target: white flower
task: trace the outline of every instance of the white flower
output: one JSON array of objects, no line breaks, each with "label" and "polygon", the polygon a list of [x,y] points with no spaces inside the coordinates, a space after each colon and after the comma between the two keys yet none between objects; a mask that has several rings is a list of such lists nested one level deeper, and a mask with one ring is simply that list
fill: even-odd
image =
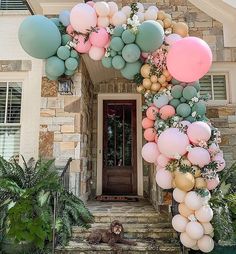
[{"label": "white flower", "polygon": [[174,153],[174,158],[178,160],[181,159],[181,154],[180,156],[177,152],[175,155]]},{"label": "white flower", "polygon": [[178,116],[174,116],[173,119],[175,121],[179,121],[179,117]]},{"label": "white flower", "polygon": [[133,16],[133,20],[135,21],[139,21],[139,19],[137,15],[135,13]]},{"label": "white flower", "polygon": [[188,102],[188,103],[190,106],[191,107],[195,104],[191,101]]},{"label": "white flower", "polygon": [[122,27],[126,30],[127,29],[127,25],[125,24],[123,24]]},{"label": "white flower", "polygon": [[197,218],[192,214],[188,216],[188,219],[192,222],[198,221],[197,220]]},{"label": "white flower", "polygon": [[194,112],[192,112],[191,116],[194,117],[198,114],[197,113],[195,110]]},{"label": "white flower", "polygon": [[173,127],[176,127],[178,124],[179,123],[175,122],[173,123]]},{"label": "white flower", "polygon": [[191,100],[191,101],[196,102],[200,101],[199,100],[199,98],[195,97],[194,96]]},{"label": "white flower", "polygon": [[75,48],[76,47],[76,43],[71,41],[70,41],[68,45],[71,47]]}]

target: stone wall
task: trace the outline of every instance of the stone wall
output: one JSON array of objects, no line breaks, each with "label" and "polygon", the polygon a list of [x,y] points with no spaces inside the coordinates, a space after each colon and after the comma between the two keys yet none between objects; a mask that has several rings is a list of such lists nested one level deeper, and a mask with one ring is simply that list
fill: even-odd
[{"label": "stone wall", "polygon": [[55,158],[55,167],[62,169],[66,164],[69,158],[73,159],[70,165],[71,178],[70,183],[73,192],[85,199],[87,199],[89,192],[89,180],[91,172],[91,145],[92,121],[88,121],[92,116],[92,100],[93,86],[91,82],[86,68],[84,64],[82,64],[78,72],[73,79],[74,84],[73,95],[60,95],[57,91],[57,81],[50,81],[44,77],[42,79],[40,119],[39,157],[48,158]]}]

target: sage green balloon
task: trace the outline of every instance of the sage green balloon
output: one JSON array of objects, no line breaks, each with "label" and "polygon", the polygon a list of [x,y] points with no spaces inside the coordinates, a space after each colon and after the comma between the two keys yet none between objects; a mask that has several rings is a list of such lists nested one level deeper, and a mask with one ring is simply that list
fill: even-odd
[{"label": "sage green balloon", "polygon": [[102,65],[106,68],[111,68],[112,66],[112,57],[103,57],[102,60]]},{"label": "sage green balloon", "polygon": [[141,69],[142,63],[139,61],[132,63],[126,63],[125,67],[121,70],[121,72],[122,76],[126,78],[127,79],[131,80],[135,78],[133,77],[140,72],[140,67]]},{"label": "sage green balloon", "polygon": [[113,35],[111,36],[117,37],[121,37],[122,33],[123,33],[124,29],[120,24],[119,26],[115,27],[113,31]]},{"label": "sage green balloon", "polygon": [[46,72],[46,77],[50,80],[54,81],[58,79],[58,77],[56,77],[52,76],[47,73]]},{"label": "sage green balloon", "polygon": [[200,90],[201,86],[199,82],[200,81],[195,81],[195,82],[191,84],[194,86],[198,93]]},{"label": "sage green balloon", "polygon": [[122,56],[116,55],[118,56],[113,57],[112,60],[112,65],[115,69],[120,70],[124,68],[126,63]]},{"label": "sage green balloon", "polygon": [[122,50],[124,46],[124,44],[123,40],[119,37],[115,37],[111,40],[110,47],[110,48],[116,51],[117,51],[117,52]]},{"label": "sage green balloon", "polygon": [[179,81],[174,78],[172,78],[171,83],[174,85],[179,85],[181,83]]},{"label": "sage green balloon", "polygon": [[126,30],[122,33],[122,39],[125,44],[129,44],[134,42],[136,38],[134,33],[133,33],[129,30],[128,29]]},{"label": "sage green balloon", "polygon": [[176,110],[177,115],[181,116],[182,117],[188,117],[191,113],[191,107],[186,103],[183,103],[179,104]]},{"label": "sage green balloon", "polygon": [[65,61],[65,65],[67,69],[72,71],[76,70],[76,69],[78,66],[78,61],[74,58],[71,57],[69,58]]},{"label": "sage green balloon", "polygon": [[71,50],[70,56],[74,58],[79,59],[79,55],[77,51],[75,50]]},{"label": "sage green balloon", "polygon": [[174,85],[171,90],[171,93],[172,97],[178,99],[182,97],[182,95],[183,87],[180,85]]},{"label": "sage green balloon", "polygon": [[118,52],[114,50],[110,50],[110,53],[111,57],[112,57],[116,56]]},{"label": "sage green balloon", "polygon": [[197,96],[197,89],[196,91],[195,87],[191,86],[186,86],[183,90],[183,97],[187,100],[191,100],[193,98]]},{"label": "sage green balloon", "polygon": [[188,117],[183,120],[185,120],[189,121],[191,123],[195,122],[196,120],[197,122],[196,118],[195,118],[190,115],[189,117],[188,115]]},{"label": "sage green balloon", "polygon": [[171,105],[175,108],[177,108],[180,103],[181,103],[179,99],[173,98],[175,99],[173,99],[168,103]]},{"label": "sage green balloon", "polygon": [[64,74],[68,76],[72,76],[75,72],[75,71],[70,70],[66,69]]},{"label": "sage green balloon", "polygon": [[57,27],[61,25],[59,18],[50,18],[50,19]]},{"label": "sage green balloon", "polygon": [[136,43],[140,48],[142,52],[152,52],[159,48],[163,44],[164,38],[164,30],[162,26],[156,21],[152,20],[147,20],[149,21],[144,21],[138,28],[138,32],[136,36]]},{"label": "sage green balloon", "polygon": [[55,56],[52,56],[46,60],[45,69],[46,73],[50,76],[53,77],[57,77],[61,76],[64,72],[65,70],[65,66],[64,61],[59,58]]},{"label": "sage green balloon", "polygon": [[118,55],[122,55],[122,51],[120,51],[119,50]]},{"label": "sage green balloon", "polygon": [[122,56],[126,62],[131,63],[135,62],[140,58],[141,52],[139,48],[136,44],[129,44],[125,46],[124,47],[122,51]]},{"label": "sage green balloon", "polygon": [[57,51],[57,55],[60,59],[65,60],[69,58],[70,56],[70,49],[68,47],[64,46],[60,46]]},{"label": "sage green balloon", "polygon": [[206,106],[205,102],[201,101],[198,101],[200,102],[195,103],[192,108],[192,112],[197,112],[197,115],[204,116],[206,113]]},{"label": "sage green balloon", "polygon": [[46,59],[56,54],[58,48],[61,44],[61,35],[56,25],[49,19],[43,16],[39,15],[32,15],[34,16],[29,16],[25,19],[24,19],[19,28],[18,33],[18,38],[20,43],[22,47],[30,56],[41,59]]},{"label": "sage green balloon", "polygon": [[180,100],[181,103],[183,103],[187,101],[184,97],[181,97]]},{"label": "sage green balloon", "polygon": [[71,36],[67,34],[63,34],[62,37],[62,43],[61,43],[64,47],[68,42],[72,41],[72,37]]}]

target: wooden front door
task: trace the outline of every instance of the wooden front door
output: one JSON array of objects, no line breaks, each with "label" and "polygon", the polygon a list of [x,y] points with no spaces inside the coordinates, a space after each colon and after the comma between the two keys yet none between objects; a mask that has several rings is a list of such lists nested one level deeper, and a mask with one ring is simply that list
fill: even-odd
[{"label": "wooden front door", "polygon": [[136,100],[105,100],[103,103],[103,114],[104,118],[103,125],[103,194],[114,195],[137,195],[137,163],[136,118]]}]

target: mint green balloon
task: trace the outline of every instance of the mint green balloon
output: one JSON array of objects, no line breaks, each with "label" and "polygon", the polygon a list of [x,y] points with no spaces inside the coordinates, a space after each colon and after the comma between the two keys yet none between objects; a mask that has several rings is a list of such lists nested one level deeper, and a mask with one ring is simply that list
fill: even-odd
[{"label": "mint green balloon", "polygon": [[50,18],[50,19],[57,27],[61,25],[59,18]]},{"label": "mint green balloon", "polygon": [[43,16],[39,15],[28,16],[28,17],[24,19],[19,28],[18,33],[18,38],[20,43],[22,47],[30,56],[41,59],[46,59],[52,56],[56,53],[58,48],[61,44],[61,35],[56,25],[49,19]]},{"label": "mint green balloon", "polygon": [[45,68],[45,72],[49,75],[47,76],[53,77],[57,77],[61,76],[64,72],[65,70],[65,66],[64,61],[59,58],[55,56],[51,57],[46,60]]},{"label": "mint green balloon", "polygon": [[58,79],[58,77],[56,77],[52,76],[47,73],[46,72],[46,77],[50,80],[54,81]]},{"label": "mint green balloon", "polygon": [[193,98],[197,96],[197,89],[196,91],[195,87],[191,86],[186,86],[183,90],[183,97],[187,100],[191,100]]},{"label": "mint green balloon", "polygon": [[118,55],[112,58],[112,65],[115,69],[120,70],[124,68],[126,63],[125,64],[125,60],[122,58],[123,57]]},{"label": "mint green balloon", "polygon": [[67,69],[72,71],[76,70],[76,69],[78,66],[78,61],[74,58],[71,57],[69,58],[65,61],[65,65]]},{"label": "mint green balloon", "polygon": [[192,86],[193,84],[193,88],[194,86],[197,91],[198,92],[199,92],[201,87],[199,81],[196,81],[191,84]]},{"label": "mint green balloon", "polygon": [[134,42],[136,37],[134,36],[136,35],[129,30],[125,30],[122,34],[122,39],[125,44],[129,44]]},{"label": "mint green balloon", "polygon": [[182,97],[182,95],[183,87],[180,85],[176,85],[172,87],[171,92],[172,97],[178,99]]},{"label": "mint green balloon", "polygon": [[123,49],[124,45],[124,44],[123,40],[119,37],[115,37],[111,40],[110,47],[110,48],[116,51],[121,51]]},{"label": "mint green balloon", "polygon": [[175,98],[173,99],[168,103],[171,105],[175,108],[177,108],[180,103],[180,100]]},{"label": "mint green balloon", "polygon": [[122,51],[120,51],[119,50],[118,55],[122,55]]},{"label": "mint green balloon", "polygon": [[152,20],[147,20],[149,21],[144,21],[138,28],[138,32],[136,36],[136,43],[140,48],[142,52],[152,52],[159,48],[163,44],[164,38],[164,30],[162,26],[156,21]]},{"label": "mint green balloon", "polygon": [[111,50],[110,53],[111,57],[113,57],[117,55],[117,51],[113,50]]},{"label": "mint green balloon", "polygon": [[172,78],[171,83],[174,85],[179,85],[181,83],[179,81],[174,78]]},{"label": "mint green balloon", "polygon": [[112,66],[112,57],[103,57],[102,60],[102,65],[106,68],[111,68]]},{"label": "mint green balloon", "polygon": [[141,52],[139,48],[136,44],[129,44],[125,46],[124,47],[122,51],[122,56],[126,62],[131,63],[135,62],[140,58]]},{"label": "mint green balloon", "polygon": [[189,121],[191,123],[195,122],[196,120],[197,122],[196,118],[195,118],[190,115],[189,117],[188,115],[188,117],[183,120],[185,120]]},{"label": "mint green balloon", "polygon": [[60,43],[64,46],[70,41],[72,41],[72,37],[71,36],[67,34],[63,34],[62,37],[62,43]]},{"label": "mint green balloon", "polygon": [[126,63],[125,67],[121,70],[121,73],[123,77],[130,80],[134,79],[134,76],[140,72],[140,67],[141,69],[142,63],[139,61],[132,63]]},{"label": "mint green balloon", "polygon": [[197,112],[197,115],[204,116],[206,113],[206,104],[202,101],[198,101],[200,102],[195,103],[192,108],[192,112]]},{"label": "mint green balloon", "polygon": [[183,103],[179,104],[176,110],[177,115],[181,116],[182,117],[188,117],[191,113],[191,107],[186,103]]},{"label": "mint green balloon", "polygon": [[113,31],[113,35],[111,36],[117,37],[121,37],[122,33],[123,33],[124,29],[122,26],[118,26],[116,27],[115,27]]},{"label": "mint green balloon", "polygon": [[70,70],[66,69],[64,74],[68,76],[72,76],[75,72],[75,71]]},{"label": "mint green balloon", "polygon": [[180,100],[181,103],[183,103],[187,101],[184,97],[181,97]]},{"label": "mint green balloon", "polygon": [[60,46],[57,51],[57,55],[60,59],[65,60],[70,57],[70,49],[68,47],[64,46]]},{"label": "mint green balloon", "polygon": [[70,56],[74,58],[79,59],[79,55],[77,51],[75,50],[71,50]]}]

